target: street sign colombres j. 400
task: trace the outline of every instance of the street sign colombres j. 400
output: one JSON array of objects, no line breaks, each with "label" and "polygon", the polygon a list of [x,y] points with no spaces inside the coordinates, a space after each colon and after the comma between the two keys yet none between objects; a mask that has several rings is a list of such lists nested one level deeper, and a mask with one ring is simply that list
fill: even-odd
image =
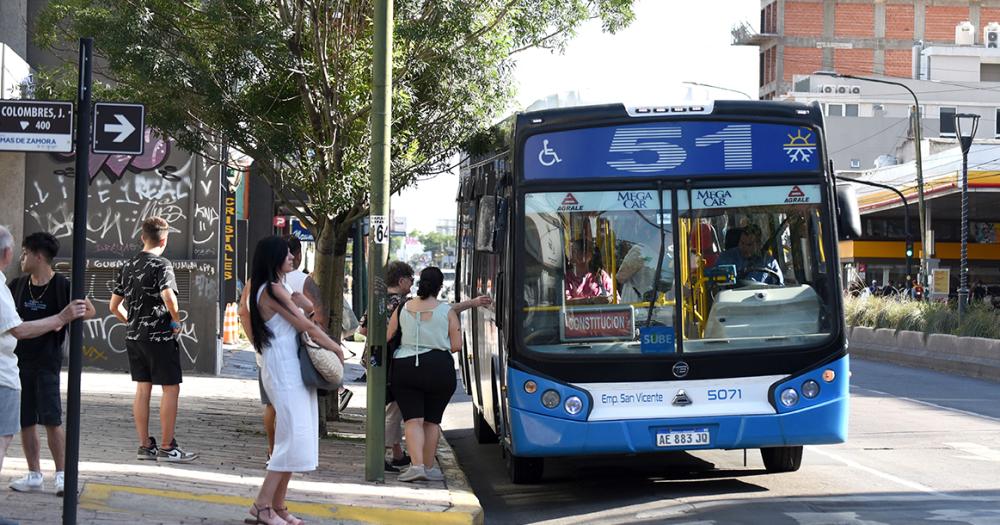
[{"label": "street sign colombres j. 400", "polygon": [[68,153],[73,151],[73,103],[57,101],[13,100],[0,100],[0,151]]}]

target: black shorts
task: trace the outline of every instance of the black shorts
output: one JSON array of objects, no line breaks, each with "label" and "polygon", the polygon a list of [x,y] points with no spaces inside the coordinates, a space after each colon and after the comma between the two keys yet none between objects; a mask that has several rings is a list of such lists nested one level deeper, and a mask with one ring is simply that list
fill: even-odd
[{"label": "black shorts", "polygon": [[175,385],[182,383],[182,375],[180,361],[180,350],[176,341],[159,342],[126,340],[126,346],[132,380],[136,382],[149,382],[156,385]]},{"label": "black shorts", "polygon": [[[414,357],[401,358],[393,361],[391,388],[393,396],[400,409],[404,420],[423,418],[425,422],[440,424],[445,409],[456,389],[457,385],[453,359],[449,351],[434,350]],[[419,366],[415,365],[419,356]]]},{"label": "black shorts", "polygon": [[60,378],[59,371],[40,369],[24,368],[19,373],[22,387],[21,400],[20,421],[22,429],[35,425],[58,426],[62,424],[62,410],[60,392]]}]

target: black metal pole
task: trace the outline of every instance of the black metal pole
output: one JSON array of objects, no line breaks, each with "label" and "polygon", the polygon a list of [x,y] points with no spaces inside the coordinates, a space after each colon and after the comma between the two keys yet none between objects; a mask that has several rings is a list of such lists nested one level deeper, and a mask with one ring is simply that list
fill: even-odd
[{"label": "black metal pole", "polygon": [[960,264],[960,285],[958,291],[958,303],[959,323],[962,322],[968,300],[967,265],[968,211],[968,198],[967,194],[968,176],[968,150],[963,147],[962,166],[961,216],[961,241]]},{"label": "black metal pole", "polygon": [[[80,38],[78,101],[77,102],[77,124],[75,152],[75,184],[71,296],[73,300],[85,298],[85,289],[87,213],[89,182],[89,165],[92,85],[92,38]],[[76,525],[77,518],[80,430],[83,319],[77,319],[71,323],[67,403],[64,500],[63,505],[63,525]]]}]

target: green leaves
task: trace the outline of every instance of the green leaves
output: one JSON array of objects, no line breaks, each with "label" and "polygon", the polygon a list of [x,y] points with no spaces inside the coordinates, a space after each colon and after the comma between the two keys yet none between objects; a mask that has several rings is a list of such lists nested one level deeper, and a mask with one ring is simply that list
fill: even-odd
[{"label": "green leaves", "polygon": [[[350,221],[365,213],[368,204],[372,49],[371,2],[367,0],[52,0],[40,14],[35,41],[64,59],[68,66],[39,72],[40,93],[57,99],[75,89],[76,35],[93,35],[99,66],[95,78],[104,78],[100,99],[146,103],[149,123],[193,151],[207,151],[208,141],[225,141],[255,158],[286,204],[303,209],[303,220],[312,228],[331,220]],[[421,177],[436,173],[470,136],[493,123],[512,98],[513,54],[537,45],[561,50],[581,22],[599,17],[607,31],[616,31],[632,21],[631,0],[396,0],[395,7],[392,167],[392,188],[397,191]]]}]

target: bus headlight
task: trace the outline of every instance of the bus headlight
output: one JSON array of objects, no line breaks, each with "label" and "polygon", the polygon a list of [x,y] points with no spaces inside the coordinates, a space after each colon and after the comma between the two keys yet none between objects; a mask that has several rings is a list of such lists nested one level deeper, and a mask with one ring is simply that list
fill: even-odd
[{"label": "bus headlight", "polygon": [[534,394],[537,390],[537,383],[532,380],[526,380],[523,387],[525,392],[529,394]]},{"label": "bus headlight", "polygon": [[541,400],[543,405],[547,408],[552,409],[556,408],[559,404],[561,399],[559,394],[554,390],[548,390],[543,393]]},{"label": "bus headlight", "polygon": [[836,375],[835,371],[831,369],[828,369],[823,372],[822,377],[825,382],[829,383],[833,381],[835,379]]},{"label": "bus headlight", "polygon": [[791,407],[795,405],[799,400],[799,396],[795,389],[791,388],[787,388],[781,392],[780,396],[780,400],[783,405],[787,407]]},{"label": "bus headlight", "polygon": [[809,380],[804,382],[801,388],[803,396],[808,399],[812,399],[818,396],[820,390],[820,386],[815,380]]},{"label": "bus headlight", "polygon": [[576,415],[580,413],[583,407],[582,401],[579,397],[575,396],[570,396],[566,401],[564,405],[565,410],[571,415]]}]

